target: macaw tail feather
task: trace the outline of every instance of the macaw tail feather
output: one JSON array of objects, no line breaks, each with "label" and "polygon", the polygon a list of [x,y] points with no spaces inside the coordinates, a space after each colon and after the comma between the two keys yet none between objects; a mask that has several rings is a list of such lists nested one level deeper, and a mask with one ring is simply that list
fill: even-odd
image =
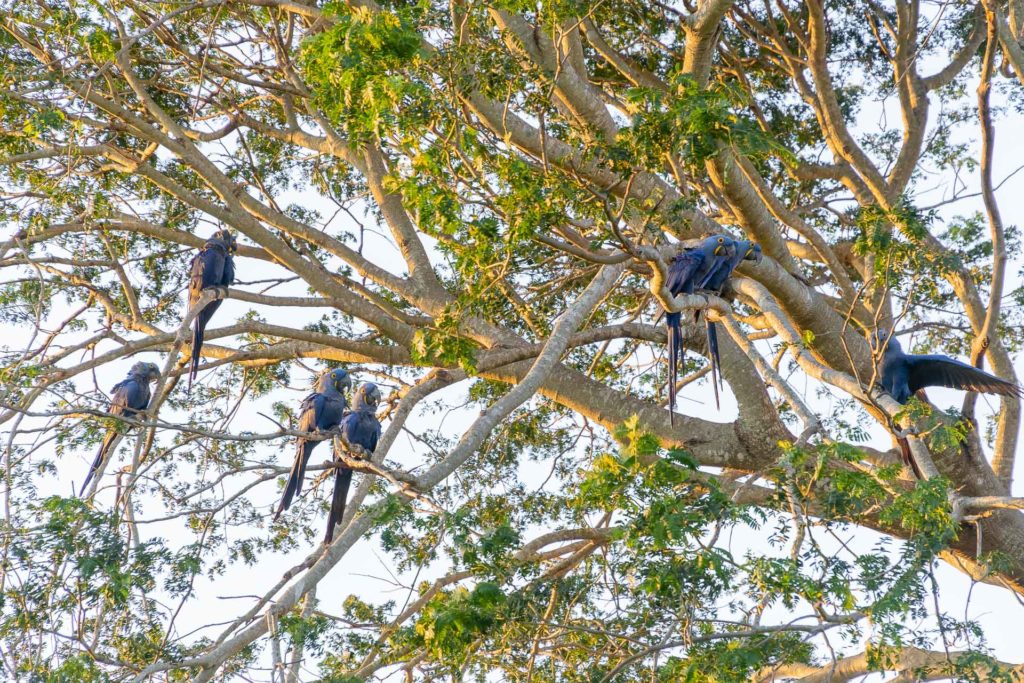
[{"label": "macaw tail feather", "polygon": [[193,330],[188,390],[190,393],[194,379],[197,377],[203,341],[205,324],[202,320],[202,312],[193,320]]},{"label": "macaw tail feather", "polygon": [[924,480],[925,478],[919,466],[913,456],[910,448],[909,441],[903,437],[898,437],[897,439],[901,452],[902,459],[905,465],[909,466],[918,480]]},{"label": "macaw tail feather", "polygon": [[301,492],[306,468],[311,452],[318,442],[309,442],[300,438],[297,442],[296,456],[281,500],[273,518],[275,522],[283,511],[287,510],[296,496]]},{"label": "macaw tail feather", "polygon": [[714,323],[706,320],[707,340],[711,365],[712,382],[714,390],[716,409],[720,410],[720,405],[719,388],[721,380],[721,369],[716,327]]},{"label": "macaw tail feather", "polygon": [[674,426],[674,412],[676,401],[676,388],[678,369],[685,357],[682,347],[681,312],[666,313],[666,318],[668,342],[669,370],[668,387],[670,418],[670,425]]},{"label": "macaw tail feather", "polygon": [[79,493],[79,497],[83,496],[90,482],[96,474],[109,453],[114,442],[118,438],[118,433],[111,429],[106,435],[99,449],[92,465],[84,480]]},{"label": "macaw tail feather", "polygon": [[336,526],[341,523],[344,515],[348,492],[352,478],[352,469],[342,467],[336,470],[334,491],[328,521],[324,544],[328,545],[332,543]]}]

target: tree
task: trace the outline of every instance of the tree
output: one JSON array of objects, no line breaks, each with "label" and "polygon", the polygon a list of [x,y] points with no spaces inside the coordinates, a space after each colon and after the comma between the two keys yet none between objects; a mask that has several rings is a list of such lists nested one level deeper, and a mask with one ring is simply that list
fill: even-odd
[{"label": "tree", "polygon": [[[1021,406],[1007,399],[989,416],[967,395],[960,411],[945,412],[920,399],[902,407],[874,387],[878,363],[865,339],[877,326],[916,331],[914,348],[964,355],[1009,380],[1022,339],[1022,289],[1009,291],[1016,232],[1000,218],[993,167],[996,124],[1003,109],[1019,106],[1024,69],[1020,4],[705,0],[701,2],[354,2],[318,5],[299,0],[79,3],[2,2],[1,216],[11,235],[1,246],[3,320],[16,332],[3,345],[4,494],[2,660],[8,676],[41,680],[352,680],[404,670],[412,678],[499,676],[511,680],[847,680],[872,671],[901,671],[904,679],[1010,680],[1021,669],[989,657],[978,625],[941,607],[934,569],[940,563],[1024,595],[1024,517],[1011,493]],[[274,524],[270,504],[290,464],[277,453],[290,438],[296,387],[337,363],[394,387],[374,461],[348,461],[364,474],[332,546],[317,546],[330,497],[322,485]],[[720,324],[724,377],[735,399],[735,419],[725,423],[704,405],[668,422],[661,309],[703,310]],[[220,295],[230,299],[206,332],[204,381],[186,394],[188,258],[217,226],[238,232],[240,283]],[[104,394],[138,353],[163,360],[152,404],[91,498],[76,499],[69,486],[109,425]],[[740,268],[725,297],[671,297],[663,285],[666,263],[688,240],[722,230],[758,241],[767,259]],[[381,548],[395,572],[421,582],[407,599],[348,591],[324,579],[357,548]],[[226,589],[257,597],[212,608],[196,588],[249,566],[255,584]],[[687,385],[707,389],[703,323],[687,325]],[[867,446],[871,433],[906,436],[926,480],[915,481],[895,450]],[[925,198],[927,188],[955,176],[972,181],[938,203]],[[300,547],[308,555],[283,575],[258,571]],[[458,431],[438,417],[467,401],[474,416]],[[744,554],[723,539],[753,529],[759,542]],[[417,462],[395,444],[404,426],[415,432]],[[309,470],[325,479],[332,467],[319,460]]]}]

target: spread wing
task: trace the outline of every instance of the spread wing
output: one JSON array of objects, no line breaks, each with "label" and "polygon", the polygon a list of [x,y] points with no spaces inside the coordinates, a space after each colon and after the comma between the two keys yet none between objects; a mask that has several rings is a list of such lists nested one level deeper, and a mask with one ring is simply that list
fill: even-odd
[{"label": "spread wing", "polygon": [[963,362],[941,355],[915,355],[906,357],[908,368],[908,383],[911,393],[929,386],[939,386],[969,391],[1020,397],[1024,396],[1024,390],[1019,386]]},{"label": "spread wing", "polygon": [[225,257],[215,249],[204,248],[192,260],[189,288],[189,303],[191,308],[201,295],[203,289],[220,285],[225,269]]},{"label": "spread wing", "polygon": [[670,292],[674,295],[682,293],[692,293],[694,289],[694,278],[704,261],[703,255],[697,250],[685,252],[673,258],[668,270],[667,285]]}]

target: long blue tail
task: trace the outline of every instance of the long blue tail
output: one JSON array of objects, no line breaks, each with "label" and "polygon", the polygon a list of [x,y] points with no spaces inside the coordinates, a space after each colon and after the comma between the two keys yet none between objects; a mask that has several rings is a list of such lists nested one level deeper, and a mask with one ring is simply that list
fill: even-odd
[{"label": "long blue tail", "polygon": [[348,468],[338,468],[336,472],[334,489],[324,542],[325,545],[329,545],[333,541],[335,528],[343,519],[349,489],[352,478],[352,470]]},{"label": "long blue tail", "polygon": [[308,441],[300,438],[297,442],[296,456],[281,500],[274,517],[275,522],[282,512],[289,508],[294,498],[301,492],[307,464],[312,451],[320,441]]},{"label": "long blue tail", "polygon": [[206,321],[203,319],[205,311],[198,314],[193,322],[193,329],[191,355],[188,390],[190,393],[193,382],[197,375],[204,335]]},{"label": "long blue tail", "polygon": [[712,381],[716,405],[716,409],[720,410],[719,386],[721,375],[721,370],[716,325],[712,322],[706,319],[707,341],[711,365]]},{"label": "long blue tail", "polygon": [[109,455],[109,451],[118,434],[114,429],[107,432],[103,441],[91,467],[80,489],[79,496],[83,496],[89,483],[100,468],[105,458]]},{"label": "long blue tail", "polygon": [[676,401],[676,388],[678,369],[685,356],[682,345],[681,312],[665,313],[668,340],[669,372],[668,386],[670,417],[670,425],[674,425],[674,412]]}]

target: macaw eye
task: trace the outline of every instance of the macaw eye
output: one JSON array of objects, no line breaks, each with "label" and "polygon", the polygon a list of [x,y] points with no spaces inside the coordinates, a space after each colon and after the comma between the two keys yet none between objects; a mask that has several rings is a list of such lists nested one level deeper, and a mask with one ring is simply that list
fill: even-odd
[{"label": "macaw eye", "polygon": [[724,243],[724,238],[720,238],[722,237],[718,238],[718,243]]}]

